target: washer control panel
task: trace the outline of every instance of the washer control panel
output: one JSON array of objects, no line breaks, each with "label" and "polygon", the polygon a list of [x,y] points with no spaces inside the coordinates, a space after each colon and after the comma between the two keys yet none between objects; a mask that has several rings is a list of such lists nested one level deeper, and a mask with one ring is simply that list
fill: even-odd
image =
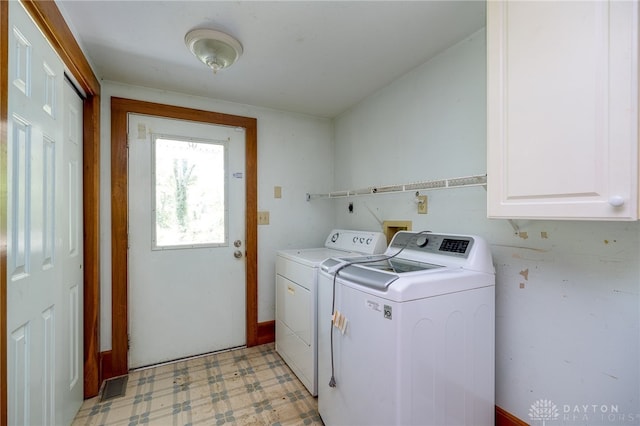
[{"label": "washer control panel", "polygon": [[397,249],[411,250],[436,254],[467,258],[469,255],[474,243],[474,238],[469,236],[450,235],[426,233],[398,232],[394,237],[391,243],[390,247]]}]

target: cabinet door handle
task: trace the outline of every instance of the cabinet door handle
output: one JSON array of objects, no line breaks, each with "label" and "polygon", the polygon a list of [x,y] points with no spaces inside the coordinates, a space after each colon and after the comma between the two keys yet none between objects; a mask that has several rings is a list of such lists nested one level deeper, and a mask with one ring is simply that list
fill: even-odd
[{"label": "cabinet door handle", "polygon": [[295,289],[290,286],[289,285],[287,289],[290,294],[294,295],[295,293]]},{"label": "cabinet door handle", "polygon": [[609,204],[614,207],[619,207],[623,205],[625,201],[623,197],[621,196],[611,196],[609,199]]}]

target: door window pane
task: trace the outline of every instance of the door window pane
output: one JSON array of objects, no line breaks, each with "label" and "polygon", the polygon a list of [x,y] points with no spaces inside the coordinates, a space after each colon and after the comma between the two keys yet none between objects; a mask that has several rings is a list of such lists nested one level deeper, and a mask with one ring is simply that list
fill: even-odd
[{"label": "door window pane", "polygon": [[153,240],[153,248],[158,249],[203,246],[218,246],[227,245],[227,205],[226,164],[227,150],[225,141],[207,141],[154,135],[153,140],[154,171],[153,176],[154,197],[153,220],[155,224]]}]

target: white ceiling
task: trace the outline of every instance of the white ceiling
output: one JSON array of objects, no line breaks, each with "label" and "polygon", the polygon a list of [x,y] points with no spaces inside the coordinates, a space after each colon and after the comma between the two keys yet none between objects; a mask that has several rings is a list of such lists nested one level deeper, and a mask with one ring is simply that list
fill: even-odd
[{"label": "white ceiling", "polygon": [[[485,20],[485,1],[217,1],[147,1],[55,0],[93,67],[97,78],[235,102],[327,117],[335,117],[444,49],[483,27]],[[191,54],[184,44],[185,33],[196,27],[214,28],[231,34],[243,44],[244,54],[233,66],[214,74]]]}]

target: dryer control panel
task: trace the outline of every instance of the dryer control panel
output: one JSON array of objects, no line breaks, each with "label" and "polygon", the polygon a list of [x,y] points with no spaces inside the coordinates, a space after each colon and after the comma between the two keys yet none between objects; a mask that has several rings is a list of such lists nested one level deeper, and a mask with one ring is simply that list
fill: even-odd
[{"label": "dryer control panel", "polygon": [[351,252],[356,252],[364,254],[373,254],[385,252],[386,247],[386,239],[383,233],[379,232],[334,229],[329,234],[325,242],[325,247],[327,248]]}]

